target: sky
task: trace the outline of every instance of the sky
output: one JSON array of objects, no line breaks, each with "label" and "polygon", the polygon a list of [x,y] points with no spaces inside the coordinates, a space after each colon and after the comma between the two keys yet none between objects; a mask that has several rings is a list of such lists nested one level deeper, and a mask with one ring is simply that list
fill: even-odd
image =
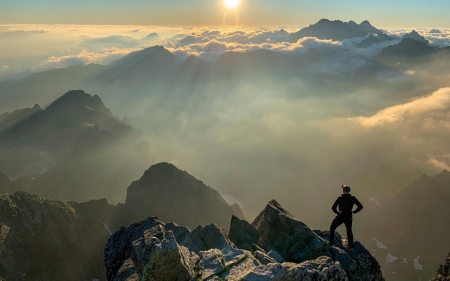
[{"label": "sky", "polygon": [[[240,0],[240,4],[237,9],[231,11],[225,7],[222,0],[129,0],[125,1],[113,0],[80,0],[76,1],[68,0],[0,0],[0,23],[7,24],[16,23],[39,24],[68,24],[163,25],[192,25],[197,26],[222,25],[224,16],[227,12],[229,17],[237,17],[239,25],[307,25],[317,21],[322,18],[359,21],[368,20],[376,26],[387,27],[416,27],[443,28],[449,26],[448,15],[450,8],[450,1],[446,0],[377,0],[340,0]],[[235,25],[236,21],[232,20],[226,23]]]}]

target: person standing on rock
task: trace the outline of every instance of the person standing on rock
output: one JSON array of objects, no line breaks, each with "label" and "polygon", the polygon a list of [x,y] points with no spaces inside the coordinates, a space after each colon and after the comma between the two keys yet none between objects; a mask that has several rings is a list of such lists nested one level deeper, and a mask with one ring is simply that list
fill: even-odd
[{"label": "person standing on rock", "polygon": [[[355,214],[359,212],[363,209],[363,205],[358,201],[358,199],[350,194],[351,188],[346,185],[342,185],[342,189],[343,193],[342,196],[338,197],[332,207],[333,212],[337,214],[332,223],[330,227],[329,246],[333,246],[334,242],[335,231],[340,225],[345,224],[347,230],[348,248],[353,249],[354,245],[352,227],[353,214]],[[353,209],[354,205],[358,206],[354,211]]]}]

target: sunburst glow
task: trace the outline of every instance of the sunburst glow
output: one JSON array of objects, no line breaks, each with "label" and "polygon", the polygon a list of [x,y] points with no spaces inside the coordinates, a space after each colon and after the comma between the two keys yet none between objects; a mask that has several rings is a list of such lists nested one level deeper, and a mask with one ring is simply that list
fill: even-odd
[{"label": "sunburst glow", "polygon": [[234,8],[238,6],[239,2],[239,0],[224,0],[225,5],[229,8]]}]

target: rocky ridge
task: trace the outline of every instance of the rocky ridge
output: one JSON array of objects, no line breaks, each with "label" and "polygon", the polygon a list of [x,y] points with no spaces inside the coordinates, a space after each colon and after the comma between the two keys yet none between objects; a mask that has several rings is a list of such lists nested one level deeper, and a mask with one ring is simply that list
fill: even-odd
[{"label": "rocky ridge", "polygon": [[113,214],[113,206],[108,204],[106,200],[95,200],[84,203],[71,202],[65,203],[57,201],[46,200],[34,195],[23,192],[17,192],[13,194],[0,194],[0,280],[33,280],[37,281],[54,280],[65,280],[69,281],[103,279],[106,273],[102,260],[104,245],[110,235],[109,228],[107,224]]},{"label": "rocky ridge", "polygon": [[326,232],[313,231],[294,217],[275,201],[271,201],[252,224],[235,217],[231,219],[230,232],[213,224],[193,230],[172,223],[166,224],[155,217],[136,223],[127,228],[123,227],[111,236],[105,249],[105,263],[107,270],[107,281],[144,280],[164,281],[213,280],[240,280],[244,281],[269,280],[343,280],[359,281],[368,280],[383,280],[379,264],[360,243],[356,243],[355,249],[351,251],[342,243],[340,236],[337,236],[339,247],[330,247],[325,241]]}]

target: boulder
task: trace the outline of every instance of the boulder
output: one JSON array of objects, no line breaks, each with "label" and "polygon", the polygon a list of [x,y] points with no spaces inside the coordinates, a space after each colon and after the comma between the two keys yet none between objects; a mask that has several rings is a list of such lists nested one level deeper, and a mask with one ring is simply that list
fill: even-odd
[{"label": "boulder", "polygon": [[260,251],[255,251],[255,256],[261,263],[265,265],[271,263],[277,263],[276,261],[269,256],[264,252]]},{"label": "boulder", "polygon": [[219,227],[213,223],[204,227],[199,226],[192,231],[192,236],[194,247],[193,251],[197,253],[211,249],[218,249],[224,251],[228,251],[234,249],[235,247],[228,237],[228,232],[223,228]]},{"label": "boulder", "polygon": [[187,248],[191,251],[195,251],[194,244],[191,232],[189,228],[187,227],[179,226],[175,223],[172,222],[165,225],[165,229],[168,230],[172,231],[178,244],[183,246]]},{"label": "boulder", "polygon": [[273,199],[260,214],[256,218],[251,225],[259,232],[261,236],[258,241],[258,245],[266,251],[274,250],[278,252],[285,260],[295,262],[301,262],[319,257],[324,255],[331,256],[330,252],[331,248],[323,239],[316,234],[307,226],[302,222],[298,220],[281,206],[281,205]]},{"label": "boulder", "polygon": [[378,262],[366,248],[360,243],[357,240],[354,244],[354,249],[350,250],[347,246],[345,249],[346,253],[357,263],[356,270],[353,272],[348,272],[349,278],[350,281],[378,280],[383,281],[384,279],[381,272],[381,268]]},{"label": "boulder", "polygon": [[340,281],[348,281],[347,274],[342,268],[339,263],[333,261],[331,258],[323,256],[311,261],[307,261],[299,264],[291,263],[262,265],[254,269],[240,280],[245,281],[295,281],[300,280],[323,281],[327,280]]},{"label": "boulder", "polygon": [[141,280],[168,281],[188,281],[194,276],[193,271],[190,267],[190,259],[189,252],[183,251],[181,247],[177,244],[174,236],[171,231],[166,231],[163,225],[158,225],[148,230],[144,231],[144,236],[137,240],[133,241],[132,260],[135,265],[136,271]]},{"label": "boulder", "polygon": [[132,255],[133,247],[133,241],[137,240],[143,237],[144,231],[145,231],[159,225],[165,224],[154,217],[151,217],[145,220],[134,224],[127,228],[122,227],[110,237],[108,241],[104,252],[105,260],[105,264],[107,271],[107,280],[110,281],[115,280],[116,277],[119,271],[123,266],[126,260],[130,259]]},{"label": "boulder", "polygon": [[230,225],[229,238],[235,245],[239,247],[246,244],[249,245],[253,244],[257,244],[261,235],[258,230],[245,220],[240,219],[236,216],[232,216]]},{"label": "boulder", "polygon": [[[335,232],[334,245],[335,246],[341,249],[344,249],[344,246],[341,235],[337,232]],[[326,241],[329,241],[329,231],[315,230],[314,231],[314,232]]]},{"label": "boulder", "polygon": [[279,255],[276,251],[272,250],[270,252],[269,250],[268,256],[275,260],[276,262],[281,263],[285,262],[285,261],[281,255]]}]

